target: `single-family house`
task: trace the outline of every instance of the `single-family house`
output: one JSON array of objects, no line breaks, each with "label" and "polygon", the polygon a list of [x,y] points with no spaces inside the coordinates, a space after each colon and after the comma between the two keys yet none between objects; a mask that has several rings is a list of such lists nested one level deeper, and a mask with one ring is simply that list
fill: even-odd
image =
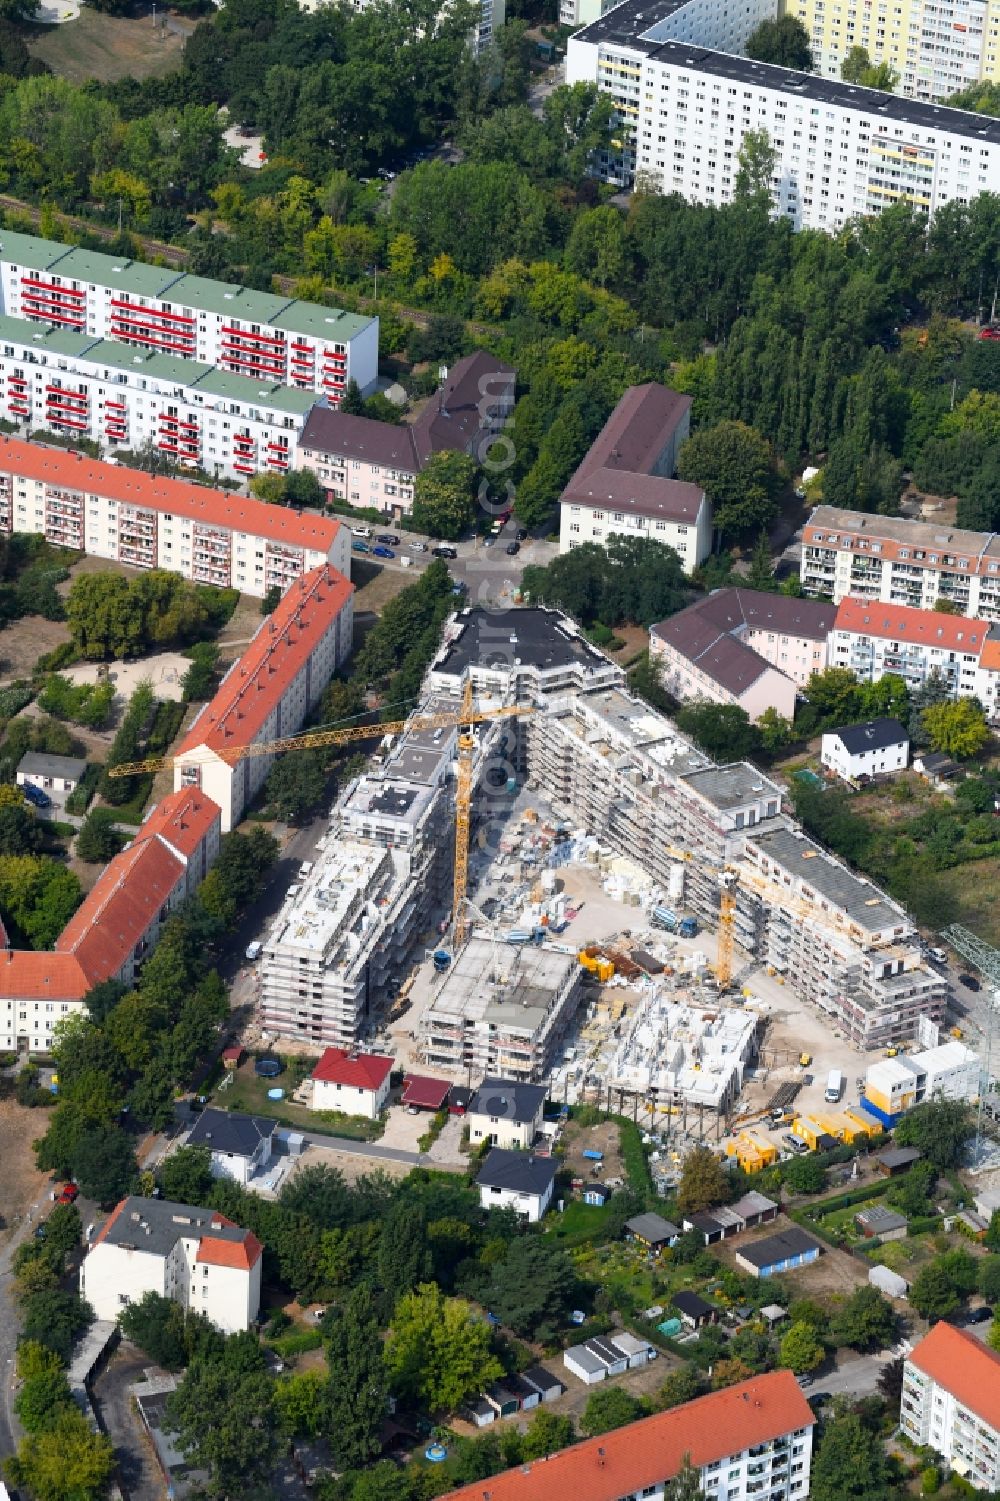
[{"label": "single-family house", "polygon": [[719,1311],[711,1304],[694,1292],[683,1290],[673,1294],[671,1301],[682,1322],[692,1329],[699,1329],[705,1325],[717,1321]]},{"label": "single-family house", "polygon": [[796,1226],[792,1226],[788,1229],[740,1248],[735,1255],[736,1264],[756,1278],[764,1278],[808,1264],[818,1259],[821,1249],[820,1244]]},{"label": "single-family house", "polygon": [[520,1151],[493,1148],[488,1154],[476,1180],[482,1208],[511,1207],[530,1222],[536,1222],[543,1217],[551,1202],[557,1165],[552,1159]]},{"label": "single-family house", "polygon": [[859,779],[890,775],[906,768],[909,757],[909,736],[899,721],[893,718],[879,718],[866,723],[847,726],[822,734],[820,761],[843,780],[856,784]]},{"label": "single-family house", "polygon": [[494,1147],[529,1149],[541,1129],[543,1109],[547,1091],[545,1087],[496,1077],[486,1077],[479,1086],[467,1106],[470,1142],[474,1147],[486,1140]]},{"label": "single-family house", "polygon": [[274,1156],[277,1122],[267,1118],[207,1107],[199,1116],[188,1136],[186,1145],[207,1147],[209,1151],[211,1171],[215,1178],[230,1178],[243,1185],[249,1184],[254,1176],[266,1168]]},{"label": "single-family house", "polygon": [[393,1058],[383,1055],[333,1047],[328,1047],[312,1072],[313,1090],[310,1106],[314,1110],[329,1110],[375,1119],[380,1117],[388,1102]]},{"label": "single-family house", "polygon": [[625,1229],[627,1239],[635,1243],[656,1257],[680,1235],[679,1227],[654,1212],[647,1212],[635,1216],[626,1222]]}]

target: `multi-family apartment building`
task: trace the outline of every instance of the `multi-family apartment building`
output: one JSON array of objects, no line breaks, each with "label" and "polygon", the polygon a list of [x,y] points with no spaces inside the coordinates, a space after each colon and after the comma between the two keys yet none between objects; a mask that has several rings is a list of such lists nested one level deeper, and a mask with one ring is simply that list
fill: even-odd
[{"label": "multi-family apartment building", "polygon": [[848,595],[860,600],[931,610],[938,600],[947,600],[963,615],[989,621],[1000,621],[1000,538],[995,534],[966,530],[946,524],[885,517],[821,505],[814,508],[803,530],[801,581],[806,593],[830,597],[836,605]]},{"label": "multi-family apartment building", "polygon": [[1000,714],[1000,627],[980,620],[935,611],[848,597],[841,600],[829,642],[829,665],[849,669],[863,682],[876,682],[889,673],[903,679],[910,690],[920,688],[932,672],[944,680],[953,697],[976,697],[994,721]]},{"label": "multi-family apartment building", "polygon": [[338,404],[352,378],[364,393],[375,388],[378,353],[378,320],[269,293],[4,230],[0,237],[0,313],[151,351],[193,359],[233,374],[325,394],[331,403]]},{"label": "multi-family apartment building", "polygon": [[826,76],[840,78],[842,61],[852,46],[864,46],[874,64],[888,63],[899,77],[897,92],[909,97],[929,101],[941,100],[980,81],[997,81],[1000,76],[1000,8],[994,0],[877,0],[877,4],[840,0],[783,0],[782,10],[799,18],[808,32],[815,68]]},{"label": "multi-family apartment building", "polygon": [[495,610],[472,607],[455,613],[445,625],[440,650],[426,672],[429,689],[459,698],[466,678],[470,678],[477,695],[494,696],[502,702],[537,703],[566,691],[625,685],[625,671],[588,642],[574,621],[554,609],[531,607]]},{"label": "multi-family apartment building", "polygon": [[794,715],[797,692],[805,688],[810,675],[827,666],[827,640],[836,612],[831,604],[758,591],[736,588],[719,590],[650,629],[650,657],[657,665],[664,688],[681,703],[697,699],[740,706],[756,721],[769,706],[790,720]]},{"label": "multi-family apartment building", "polygon": [[121,1200],[99,1231],[79,1270],[80,1290],[99,1320],[116,1321],[123,1309],[152,1291],[208,1318],[226,1334],[247,1330],[256,1320],[260,1304],[263,1247],[251,1231],[240,1228],[219,1212],[160,1199],[132,1197]]},{"label": "multi-family apartment building", "polygon": [[690,201],[723,204],[733,199],[740,152],[748,132],[766,131],[777,156],[771,182],[772,212],[795,226],[835,231],[852,218],[879,213],[885,206],[905,200],[931,215],[946,202],[964,202],[1000,188],[1000,121],[749,60],[738,54],[763,14],[756,4],[736,10],[718,0],[677,5],[677,0],[626,0],[570,38],[567,53],[567,83],[592,83],[615,101],[616,131],[594,168],[609,181],[628,186],[639,174],[665,194],[678,193]]},{"label": "multi-family apartment building", "polygon": [[306,424],[299,445],[297,467],[311,469],[326,489],[329,497],[362,507],[375,507],[400,520],[412,507],[416,477],[436,452],[462,451],[482,462],[508,422],[514,406],[516,370],[482,350],[460,359],[445,375],[440,388],[412,421],[398,426],[317,405]]},{"label": "multi-family apartment building", "polygon": [[319,700],[330,679],[352,649],[353,615],[353,586],[338,570],[326,565],[299,577],[288,589],[270,615],[262,623],[248,648],[227,674],[213,699],[198,714],[174,756],[175,791],[196,786],[221,808],[221,832],[231,830],[266,779],[274,760],[271,755],[239,756],[239,748],[294,735]]},{"label": "multi-family apartment building", "polygon": [[8,1052],[44,1054],[51,1050],[55,1025],[65,1017],[81,1009],[91,983],[78,959],[72,954],[12,950],[5,941],[0,951],[0,1048]]},{"label": "multi-family apartment building", "polygon": [[905,1359],[900,1414],[901,1431],[915,1446],[931,1448],[945,1459],[950,1468],[978,1490],[994,1492],[1000,1485],[1000,1357],[970,1333],[941,1320]]},{"label": "multi-family apartment building", "polygon": [[627,389],[560,496],[560,552],[566,552],[587,542],[603,543],[615,535],[649,538],[675,549],[686,572],[690,573],[710,554],[712,543],[712,507],[700,487],[673,479],[679,450],[689,433],[691,398],[654,383]]},{"label": "multi-family apartment building", "polygon": [[35,325],[20,318],[0,315],[0,412],[8,421],[96,442],[111,453],[151,444],[181,466],[242,480],[258,472],[284,473],[294,466],[297,442],[311,409],[328,398],[266,378],[250,378],[175,354],[136,348],[53,325]]},{"label": "multi-family apartment building", "polygon": [[570,1496],[576,1501],[619,1501],[632,1497],[662,1501],[668,1482],[688,1463],[696,1469],[702,1494],[716,1501],[803,1501],[809,1494],[814,1416],[792,1372],[776,1371],[739,1383],[510,1470],[449,1492],[445,1501],[450,1501],[529,1501],[549,1501]]},{"label": "multi-family apartment building", "polygon": [[44,535],[48,541],[137,568],[166,568],[198,583],[230,587],[261,598],[272,586],[283,590],[309,570],[328,563],[346,575],[351,567],[349,530],[333,518],[293,510],[177,479],[157,478],[140,471],[0,435],[0,532],[32,532]]},{"label": "multi-family apartment building", "polygon": [[[290,889],[266,939],[260,963],[260,1002],[263,1025],[270,1031],[315,1045],[350,1047],[377,1023],[386,1010],[393,984],[401,979],[419,936],[427,930],[449,886],[453,831],[448,785],[455,757],[457,730],[409,727],[402,735],[385,740],[362,775],[349,782],[338,799],[311,871]],[[434,695],[421,706],[427,712],[449,705]]]}]

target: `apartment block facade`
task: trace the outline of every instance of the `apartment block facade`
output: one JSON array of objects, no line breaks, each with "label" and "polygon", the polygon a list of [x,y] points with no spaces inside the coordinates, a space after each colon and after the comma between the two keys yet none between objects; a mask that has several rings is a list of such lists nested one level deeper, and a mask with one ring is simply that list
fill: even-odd
[{"label": "apartment block facade", "polygon": [[805,592],[830,598],[838,605],[848,595],[860,600],[931,610],[939,600],[948,600],[961,615],[987,621],[1000,621],[1000,536],[946,525],[889,518],[820,505],[813,510],[803,532],[801,579]]},{"label": "apartment block facade", "polygon": [[669,1482],[687,1461],[696,1469],[702,1493],[713,1501],[802,1501],[809,1495],[814,1415],[791,1371],[775,1371],[735,1385],[617,1429],[490,1478],[486,1487],[480,1480],[448,1493],[446,1501],[525,1501],[554,1501],[572,1497],[576,1501],[662,1501]]},{"label": "apartment block facade", "polygon": [[142,472],[0,435],[0,532],[38,532],[51,542],[138,568],[166,568],[198,583],[230,587],[261,598],[272,586],[283,590],[309,570],[328,563],[347,575],[350,567],[350,539],[348,529],[332,518],[292,510],[176,479],[155,478]]},{"label": "apartment block facade", "polygon": [[196,786],[221,808],[221,832],[230,832],[267,777],[273,763],[272,755],[238,756],[232,753],[241,747],[295,735],[321,696],[334,672],[351,652],[353,628],[353,585],[335,569],[325,565],[297,578],[261,625],[247,650],[229,671],[214,698],[201,710],[175,754],[174,791]]},{"label": "apartment block facade", "polygon": [[852,46],[863,46],[875,64],[888,63],[899,77],[898,93],[927,102],[943,99],[980,81],[997,81],[1000,76],[1000,6],[993,0],[876,0],[875,4],[846,0],[784,0],[784,12],[798,17],[808,32],[816,69],[828,77],[839,78],[843,59]]},{"label": "apartment block facade", "polygon": [[8,421],[70,437],[86,437],[111,453],[151,444],[180,465],[243,481],[257,472],[285,473],[294,466],[298,439],[311,408],[328,398],[266,379],[253,379],[173,354],[143,351],[50,324],[38,328],[22,319],[0,315],[0,411]]},{"label": "apartment block facade", "polygon": [[706,8],[715,21],[703,20],[703,5],[677,5],[675,0],[626,0],[568,40],[567,83],[593,83],[615,103],[617,130],[596,168],[607,181],[629,186],[639,174],[665,194],[678,193],[690,201],[717,204],[732,202],[740,152],[747,133],[765,129],[778,155],[771,183],[772,214],[786,218],[795,227],[836,231],[855,216],[877,214],[886,206],[904,200],[931,214],[947,202],[968,202],[981,193],[1000,189],[1000,121],[756,62],[737,55],[760,16],[754,5],[736,15],[723,2]]},{"label": "apartment block facade", "polygon": [[378,320],[339,310],[63,244],[5,230],[0,236],[0,313],[143,349],[199,361],[231,374],[325,394],[332,404],[339,404],[349,380],[356,380],[363,393],[373,390],[377,376]]},{"label": "apartment block facade", "polygon": [[1000,1485],[1000,1356],[971,1334],[942,1320],[919,1342],[905,1360],[900,1415],[901,1432],[915,1445],[930,1447],[944,1458],[951,1469],[981,1491],[995,1491]]}]

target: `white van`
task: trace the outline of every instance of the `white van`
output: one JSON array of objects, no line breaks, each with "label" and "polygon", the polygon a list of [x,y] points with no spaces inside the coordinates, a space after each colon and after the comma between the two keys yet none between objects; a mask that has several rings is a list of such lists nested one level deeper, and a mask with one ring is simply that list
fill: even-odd
[{"label": "white van", "polygon": [[258,959],[262,951],[262,943],[254,939],[247,947],[245,953],[246,960],[252,962]]},{"label": "white van", "polygon": [[839,1103],[843,1090],[843,1076],[841,1071],[836,1069],[829,1072],[824,1098],[825,1102],[833,1104]]}]

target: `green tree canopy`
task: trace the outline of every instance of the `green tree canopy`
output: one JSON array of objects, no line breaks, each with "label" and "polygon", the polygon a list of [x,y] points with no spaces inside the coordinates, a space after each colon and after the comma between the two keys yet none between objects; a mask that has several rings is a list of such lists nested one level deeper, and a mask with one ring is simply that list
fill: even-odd
[{"label": "green tree canopy", "polygon": [[678,460],[678,473],[681,479],[699,486],[705,491],[712,505],[714,527],[727,539],[765,528],[777,510],[772,496],[773,461],[769,443],[758,431],[744,423],[727,419],[696,431],[681,448]]},{"label": "green tree canopy", "polygon": [[970,1110],[964,1102],[942,1099],[933,1099],[916,1106],[902,1118],[895,1130],[895,1138],[897,1145],[917,1148],[940,1172],[957,1166],[961,1162],[966,1144],[974,1133]]},{"label": "green tree canopy", "polygon": [[961,759],[966,759],[978,754],[991,737],[984,710],[974,699],[961,698],[955,701],[933,704],[922,711],[922,723],[927,740],[933,749]]},{"label": "green tree canopy", "polygon": [[491,1349],[490,1328],[463,1299],[445,1297],[435,1284],[424,1284],[398,1300],[385,1349],[386,1366],[395,1390],[405,1398],[423,1403],[433,1412],[452,1412],[470,1393],[481,1391],[502,1375],[502,1367]]},{"label": "green tree canopy", "polygon": [[434,535],[453,540],[462,537],[473,524],[480,467],[472,457],[457,451],[444,451],[434,454],[416,478],[412,513],[414,522],[420,528]]},{"label": "green tree canopy", "polygon": [[640,1398],[618,1386],[604,1385],[590,1395],[580,1421],[581,1432],[589,1436],[596,1436],[624,1426],[635,1421],[645,1413],[645,1405]]},{"label": "green tree canopy", "polygon": [[267,1483],[278,1454],[278,1415],[274,1394],[274,1382],[255,1332],[231,1335],[214,1348],[195,1355],[181,1384],[168,1398],[165,1419],[169,1430],[176,1433],[179,1445],[197,1467],[208,1471],[212,1487],[221,1494],[245,1494],[256,1485]]},{"label": "green tree canopy", "polygon": [[693,701],[685,705],[675,716],[678,728],[691,737],[703,752],[715,759],[725,761],[748,758],[758,754],[761,748],[761,736],[746,711],[736,704],[719,704],[708,701]]},{"label": "green tree canopy", "polygon": [[779,1349],[779,1357],[781,1365],[789,1368],[797,1374],[807,1373],[816,1369],[825,1359],[825,1350],[812,1325],[805,1322],[797,1322],[791,1324],[781,1339]]},{"label": "green tree canopy", "polygon": [[812,71],[813,61],[807,29],[798,18],[788,13],[776,19],[768,19],[760,23],[750,36],[745,47],[746,55],[758,61],[801,71]]},{"label": "green tree canopy", "polygon": [[810,1487],[810,1501],[888,1501],[893,1492],[890,1484],[884,1447],[881,1436],[867,1428],[856,1413],[850,1412],[837,1416],[827,1424],[813,1459]]},{"label": "green tree canopy", "polygon": [[685,1215],[709,1209],[731,1198],[731,1184],[723,1164],[709,1148],[704,1146],[695,1146],[689,1150],[683,1160],[677,1199],[678,1209]]},{"label": "green tree canopy", "polygon": [[891,1304],[876,1287],[866,1286],[857,1289],[834,1312],[829,1322],[830,1337],[837,1346],[847,1346],[863,1352],[886,1349],[891,1345],[898,1331],[898,1318]]}]

